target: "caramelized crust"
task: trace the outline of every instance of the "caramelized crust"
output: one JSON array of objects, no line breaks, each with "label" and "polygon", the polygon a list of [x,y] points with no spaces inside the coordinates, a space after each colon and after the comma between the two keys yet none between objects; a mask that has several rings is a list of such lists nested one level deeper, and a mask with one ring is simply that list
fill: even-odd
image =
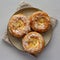
[{"label": "caramelized crust", "polygon": [[44,40],[41,34],[40,34],[36,32],[31,32],[26,35],[25,36],[22,41],[22,44],[25,51],[34,55],[40,52],[41,52],[44,47]]},{"label": "caramelized crust", "polygon": [[22,14],[16,14],[18,15],[13,15],[10,20],[8,24],[8,28],[10,33],[14,36],[19,38],[26,34],[30,31],[30,23],[26,16],[25,16]]},{"label": "caramelized crust", "polygon": [[41,33],[42,32],[47,32],[45,31],[49,30],[50,26],[51,28],[50,18],[47,13],[46,13],[42,11],[39,11],[34,13],[30,16],[29,20],[32,22],[30,24],[32,29]]}]

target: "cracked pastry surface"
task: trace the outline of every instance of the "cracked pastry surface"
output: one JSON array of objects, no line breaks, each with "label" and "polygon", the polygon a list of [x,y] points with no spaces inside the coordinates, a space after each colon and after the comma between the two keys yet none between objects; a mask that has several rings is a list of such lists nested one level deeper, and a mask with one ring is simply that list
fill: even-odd
[{"label": "cracked pastry surface", "polygon": [[34,13],[29,17],[29,20],[32,22],[30,24],[32,29],[39,32],[46,32],[48,29],[49,31],[49,29],[51,26],[50,18],[47,13],[46,13],[42,11],[38,11]]},{"label": "cracked pastry surface", "polygon": [[26,16],[22,14],[15,14],[17,15],[13,15],[10,20],[8,24],[8,28],[10,33],[14,36],[19,38],[26,34],[30,31],[30,24],[29,26],[30,23]]},{"label": "cracked pastry surface", "polygon": [[36,32],[31,32],[26,35],[25,36],[22,40],[22,44],[25,51],[32,54],[36,54],[42,51],[44,47],[44,43],[45,43],[44,39],[42,35]]}]

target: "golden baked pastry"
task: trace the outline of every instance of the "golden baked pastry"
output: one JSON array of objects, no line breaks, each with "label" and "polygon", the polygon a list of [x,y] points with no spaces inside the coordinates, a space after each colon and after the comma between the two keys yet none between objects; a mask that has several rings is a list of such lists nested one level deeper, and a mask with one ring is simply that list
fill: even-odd
[{"label": "golden baked pastry", "polygon": [[30,23],[26,16],[25,16],[22,14],[15,14],[17,15],[13,15],[10,20],[8,24],[8,28],[10,33],[14,36],[19,38],[26,34],[30,31]]},{"label": "golden baked pastry", "polygon": [[30,18],[31,23],[30,24],[32,29],[41,33],[42,32],[46,32],[48,29],[49,31],[49,29],[51,25],[50,18],[47,13],[46,13],[42,11],[38,11],[34,13],[30,16],[29,20]]},{"label": "golden baked pastry", "polygon": [[29,53],[34,55],[40,52],[41,52],[44,47],[44,39],[42,35],[36,32],[31,32],[26,35],[25,36],[22,40],[22,44],[25,51]]}]

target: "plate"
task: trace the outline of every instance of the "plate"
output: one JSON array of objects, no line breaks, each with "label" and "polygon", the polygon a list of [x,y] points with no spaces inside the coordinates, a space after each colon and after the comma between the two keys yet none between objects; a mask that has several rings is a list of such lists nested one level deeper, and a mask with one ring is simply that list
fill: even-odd
[{"label": "plate", "polygon": [[[27,16],[28,17],[33,13],[37,11],[43,11],[39,9],[31,6],[29,4],[25,5],[27,4],[23,5],[20,7],[20,9],[17,10],[13,15],[21,13]],[[44,38],[45,42],[45,48],[47,46],[51,39],[54,28],[56,25],[57,20],[54,18],[50,17],[52,28],[51,26],[50,30],[42,34]],[[18,38],[12,36],[9,32],[8,27],[7,28],[7,32],[9,40],[15,47],[21,51],[25,51],[24,50],[22,46],[22,38],[18,39]],[[23,8],[21,8],[21,7],[22,7]]]}]

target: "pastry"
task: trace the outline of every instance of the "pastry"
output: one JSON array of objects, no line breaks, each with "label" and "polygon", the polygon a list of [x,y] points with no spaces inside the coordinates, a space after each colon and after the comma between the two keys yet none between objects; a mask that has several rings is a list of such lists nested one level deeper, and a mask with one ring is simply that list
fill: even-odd
[{"label": "pastry", "polygon": [[8,29],[11,34],[16,37],[19,38],[26,34],[30,31],[30,22],[25,15],[21,14],[15,14],[17,15],[13,15],[10,20],[8,24]]},{"label": "pastry", "polygon": [[50,18],[47,13],[46,13],[42,11],[36,11],[38,12],[34,12],[29,18],[29,20],[32,22],[30,24],[32,29],[35,31],[41,32],[39,33],[46,32],[48,29],[49,31],[49,29],[51,26]]},{"label": "pastry", "polygon": [[22,44],[25,51],[29,53],[34,55],[42,51],[44,47],[44,43],[45,43],[44,39],[42,35],[36,32],[31,32],[26,35],[25,36],[22,40]]}]

